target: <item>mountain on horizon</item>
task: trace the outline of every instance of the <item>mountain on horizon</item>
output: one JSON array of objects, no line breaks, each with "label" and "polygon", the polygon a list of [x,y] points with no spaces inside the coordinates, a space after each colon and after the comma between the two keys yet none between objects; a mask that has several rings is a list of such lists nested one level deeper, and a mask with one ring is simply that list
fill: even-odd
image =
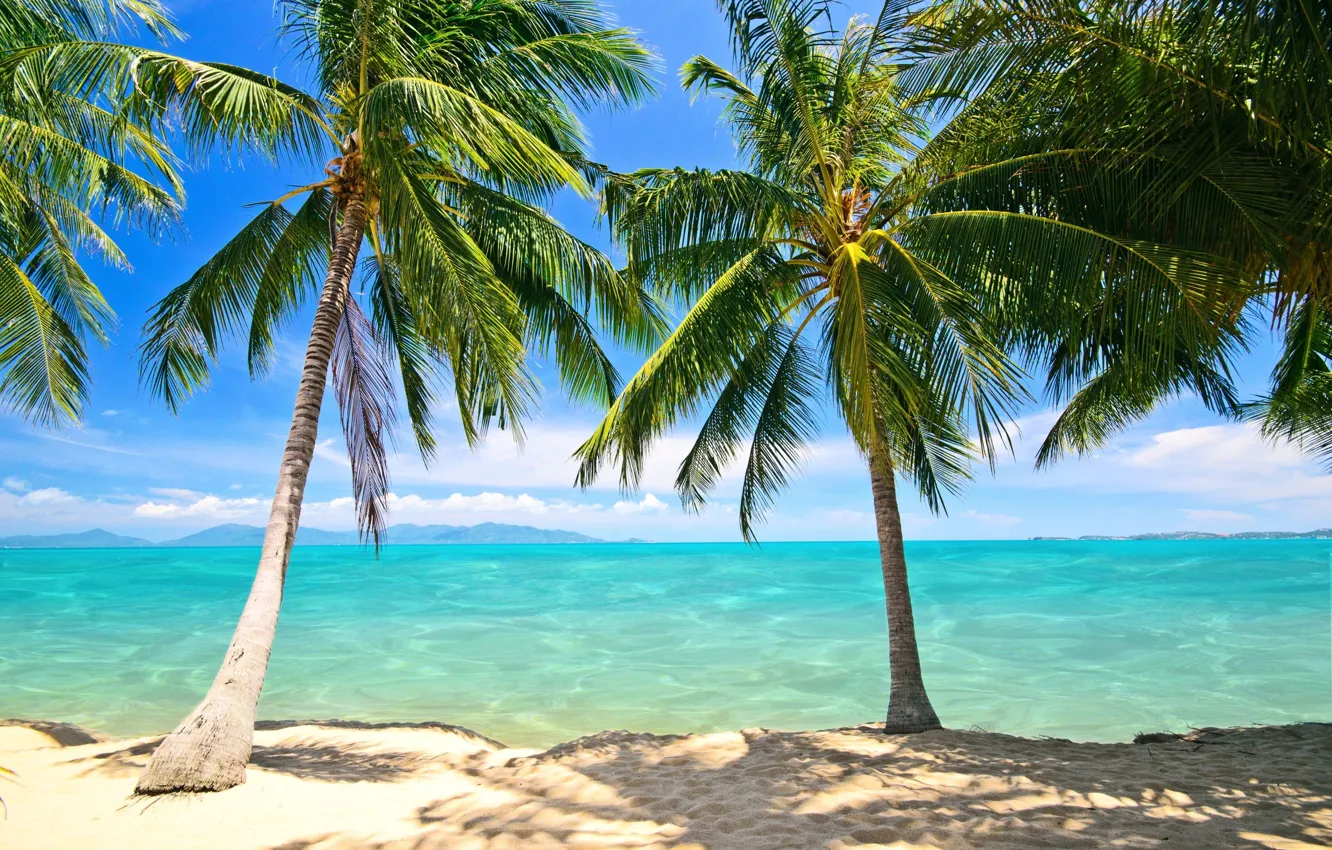
[{"label": "mountain on horizon", "polygon": [[[165,547],[226,547],[259,546],[263,543],[265,527],[236,524],[225,524],[206,529],[177,539],[163,541],[154,545]],[[356,532],[332,532],[319,529],[302,527],[297,530],[296,545],[352,545],[358,542]]]},{"label": "mountain on horizon", "polygon": [[[156,542],[116,534],[100,529],[77,533],[46,535],[25,535],[0,538],[0,549],[188,547],[256,547],[262,544],[265,531],[263,527],[234,524],[223,524],[176,539]],[[483,523],[473,527],[463,526],[402,524],[389,527],[385,539],[385,545],[507,544],[603,543],[607,541],[570,531],[493,523]],[[303,527],[298,530],[295,545],[347,546],[360,544],[358,533],[353,531],[332,531]]]},{"label": "mountain on horizon", "polygon": [[0,538],[0,548],[12,549],[21,548],[43,549],[50,548],[138,548],[159,545],[147,540],[115,534],[99,528],[83,532],[48,535],[24,535]]}]

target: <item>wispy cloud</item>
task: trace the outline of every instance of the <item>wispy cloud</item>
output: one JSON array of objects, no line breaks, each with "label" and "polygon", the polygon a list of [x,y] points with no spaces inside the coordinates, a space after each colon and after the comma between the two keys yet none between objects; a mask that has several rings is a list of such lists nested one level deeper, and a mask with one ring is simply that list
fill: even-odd
[{"label": "wispy cloud", "polygon": [[126,449],[115,446],[71,439],[51,434],[36,433],[32,435],[50,441],[106,453],[140,457],[144,456],[143,452]]},{"label": "wispy cloud", "polygon": [[1210,501],[1245,505],[1277,501],[1332,500],[1332,475],[1320,473],[1314,463],[1290,443],[1265,441],[1254,424],[1223,424],[1127,436],[1116,445],[1083,459],[1069,457],[1047,472],[1005,476],[1005,483],[1030,486],[1133,493],[1140,492],[1187,494],[1205,497]]},{"label": "wispy cloud", "polygon": [[647,493],[641,500],[636,502],[624,501],[616,502],[613,507],[615,513],[625,515],[663,513],[669,510],[669,505],[661,500],[651,493]]},{"label": "wispy cloud", "polygon": [[39,507],[70,503],[80,500],[76,496],[58,487],[49,487],[28,492],[17,500],[19,505]]}]

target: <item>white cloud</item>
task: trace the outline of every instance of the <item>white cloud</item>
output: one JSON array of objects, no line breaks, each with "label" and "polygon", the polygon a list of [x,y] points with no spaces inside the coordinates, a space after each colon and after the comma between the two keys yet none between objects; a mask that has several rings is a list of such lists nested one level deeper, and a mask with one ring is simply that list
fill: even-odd
[{"label": "white cloud", "polygon": [[103,411],[101,415],[104,417],[115,417],[120,415],[121,411],[114,409],[109,409]]},{"label": "white cloud", "polygon": [[189,489],[173,488],[160,488],[154,487],[149,489],[149,493],[179,500],[197,500],[206,494]]},{"label": "white cloud", "polygon": [[137,518],[158,519],[200,518],[236,520],[261,516],[266,510],[271,500],[253,498],[223,499],[209,495],[190,503],[159,503],[150,501],[138,505],[132,514]]},{"label": "white cloud", "polygon": [[462,512],[489,512],[541,514],[549,512],[553,504],[524,493],[516,496],[492,492],[484,492],[471,496],[455,493],[443,499],[428,499],[417,495],[397,496],[391,493],[389,500],[390,510],[418,513],[425,511],[437,511],[441,513]]},{"label": "white cloud", "polygon": [[864,511],[849,509],[830,509],[823,512],[825,522],[838,525],[855,525],[862,524],[870,518],[870,514]]},{"label": "white cloud", "polygon": [[235,483],[230,485],[228,489],[232,491],[238,491],[243,489],[243,485],[239,483]]},{"label": "white cloud", "polygon": [[653,494],[649,492],[638,502],[619,501],[615,503],[612,509],[616,514],[627,515],[657,513],[662,513],[669,510],[669,505],[658,498]]},{"label": "white cloud", "polygon": [[1176,430],[1154,435],[1147,444],[1116,460],[1124,467],[1140,473],[1127,481],[1136,488],[1206,496],[1208,501],[1238,504],[1316,500],[1324,504],[1332,504],[1332,476],[1319,473],[1313,463],[1294,445],[1284,442],[1274,444],[1262,438],[1255,424],[1211,426]]},{"label": "white cloud", "polygon": [[[483,492],[472,495],[457,493],[441,498],[429,498],[414,494],[402,495],[390,493],[387,500],[391,523],[412,522],[424,524],[443,523],[473,524],[477,522],[502,519],[509,515],[540,516],[556,515],[566,516],[604,513],[604,506],[599,503],[577,503],[539,498],[526,493],[515,495],[492,492]],[[340,497],[328,501],[306,503],[302,517],[332,524],[346,524],[354,522],[354,500],[350,497]]]},{"label": "white cloud", "polygon": [[974,510],[968,510],[958,514],[960,518],[972,520],[986,526],[997,527],[1006,527],[1024,523],[1024,518],[998,513],[987,513]]},{"label": "white cloud", "polygon": [[[472,524],[511,515],[534,516],[565,516],[607,514],[602,503],[582,503],[542,498],[526,493],[516,495],[487,491],[473,494],[454,493],[443,498],[431,498],[416,494],[389,494],[387,500],[391,522],[444,523]],[[191,491],[158,488],[152,492],[169,499],[144,501],[133,508],[133,516],[142,520],[206,519],[236,521],[257,521],[266,516],[272,498],[245,497],[229,498],[195,493]],[[353,497],[345,496],[325,501],[307,501],[303,507],[303,522],[338,527],[355,524]],[[635,513],[650,513],[667,509],[665,504],[650,494],[641,502],[632,504]]]},{"label": "white cloud", "polygon": [[18,499],[16,504],[37,507],[56,505],[79,501],[77,497],[60,488],[52,487],[32,491]]},{"label": "white cloud", "polygon": [[1139,436],[1127,435],[1114,446],[1086,458],[1067,458],[1045,473],[1017,473],[1020,477],[1006,477],[1005,483],[1021,486],[1053,487],[1087,491],[1134,493],[1186,494],[1224,505],[1283,505],[1309,513],[1332,508],[1332,475],[1322,474],[1314,463],[1291,443],[1266,441],[1253,424],[1225,424],[1172,430]]},{"label": "white cloud", "polygon": [[21,495],[5,490],[0,490],[0,524],[4,529],[4,534],[44,533],[52,531],[81,531],[93,527],[113,525],[125,518],[129,511],[129,506],[111,502],[85,499],[58,488],[46,488]]},{"label": "white cloud", "polygon": [[3,480],[2,484],[5,489],[18,493],[23,493],[29,489],[29,482],[15,476],[6,476]]},{"label": "white cloud", "polygon": [[1191,521],[1207,523],[1233,523],[1250,522],[1254,520],[1254,515],[1227,510],[1199,509],[1183,509],[1182,511]]}]

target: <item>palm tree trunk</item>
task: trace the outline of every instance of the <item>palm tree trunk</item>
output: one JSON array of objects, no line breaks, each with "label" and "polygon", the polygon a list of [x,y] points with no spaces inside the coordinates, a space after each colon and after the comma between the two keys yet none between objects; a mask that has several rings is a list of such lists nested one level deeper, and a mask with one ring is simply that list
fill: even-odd
[{"label": "palm tree trunk", "polygon": [[896,495],[895,478],[891,460],[886,451],[881,448],[871,453],[870,470],[888,620],[891,686],[889,707],[884,731],[888,734],[913,733],[942,728],[924,687],[915,632],[907,573],[900,513]]},{"label": "palm tree trunk", "polygon": [[203,701],[156,750],[135,789],[139,795],[226,790],[244,782],[252,747],[255,716],[276,629],[290,555],[299,522],[305,486],[317,436],[318,423],[333,346],[365,228],[365,209],[362,200],[352,197],[345,206],[311,332],[293,418],[280,469],[257,572],[248,599],[219,672]]}]

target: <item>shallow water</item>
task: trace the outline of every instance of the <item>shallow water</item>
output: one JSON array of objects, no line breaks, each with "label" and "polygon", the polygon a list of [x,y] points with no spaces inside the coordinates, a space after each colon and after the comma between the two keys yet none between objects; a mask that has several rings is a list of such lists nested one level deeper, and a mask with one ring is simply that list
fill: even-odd
[{"label": "shallow water", "polygon": [[[435,719],[465,725],[516,746],[546,745],[611,727],[670,733],[747,727],[820,728],[869,721],[884,714],[888,677],[885,620],[875,546],[866,543],[774,544],[756,550],[737,545],[461,546],[388,548],[380,559],[352,548],[298,547],[260,714],[264,718],[340,718],[378,721]],[[1328,541],[958,542],[907,544],[926,683],[944,724],[1018,734],[1121,741],[1139,731],[1214,725],[1332,720],[1332,637]],[[0,716],[59,719],[125,735],[167,731],[194,705],[212,679],[247,591],[258,551],[249,549],[0,550]]]}]

